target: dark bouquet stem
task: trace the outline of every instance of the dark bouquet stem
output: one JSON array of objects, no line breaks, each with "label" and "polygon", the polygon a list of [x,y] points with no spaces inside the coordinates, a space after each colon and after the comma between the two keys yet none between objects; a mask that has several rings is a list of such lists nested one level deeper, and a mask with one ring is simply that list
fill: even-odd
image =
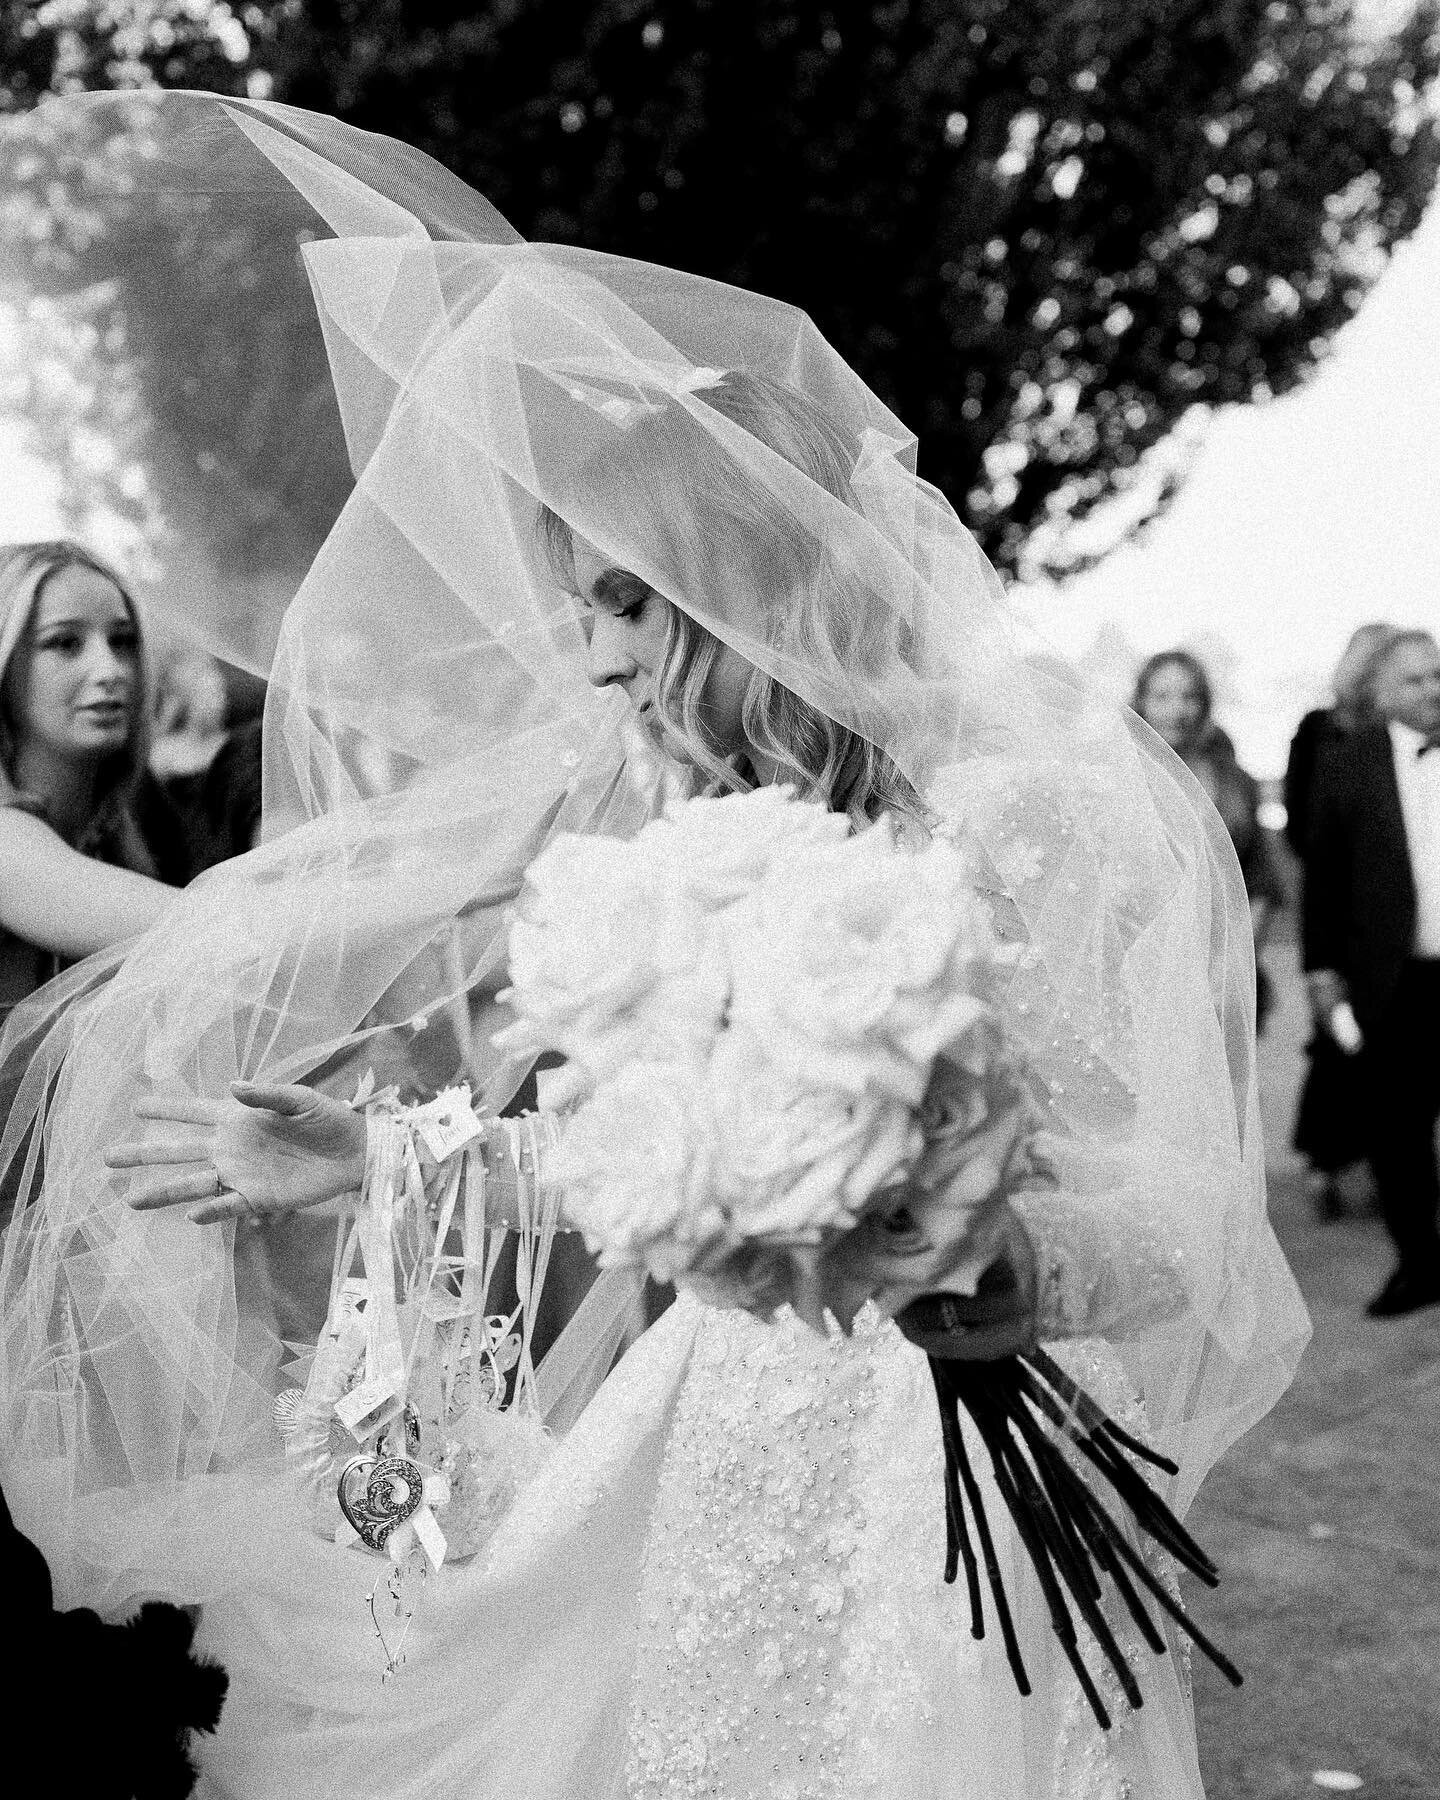
[{"label": "dark bouquet stem", "polygon": [[930,1355],[944,1438],[947,1533],[946,1581],[954,1583],[964,1562],[974,1638],[986,1634],[981,1561],[1009,1662],[1022,1696],[1031,1692],[979,1487],[962,1435],[959,1412],[963,1407],[988,1454],[994,1479],[1041,1586],[1056,1634],[1101,1727],[1109,1729],[1111,1718],[1082,1654],[1075,1619],[1087,1625],[1132,1707],[1142,1706],[1141,1690],[1101,1606],[1109,1582],[1144,1640],[1159,1655],[1167,1645],[1142,1596],[1161,1607],[1234,1685],[1243,1677],[1155,1577],[1081,1470],[1085,1462],[1098,1472],[1135,1525],[1208,1586],[1218,1585],[1217,1567],[1146,1480],[1137,1461],[1174,1475],[1178,1466],[1124,1431],[1039,1347],[994,1361],[964,1361]]}]

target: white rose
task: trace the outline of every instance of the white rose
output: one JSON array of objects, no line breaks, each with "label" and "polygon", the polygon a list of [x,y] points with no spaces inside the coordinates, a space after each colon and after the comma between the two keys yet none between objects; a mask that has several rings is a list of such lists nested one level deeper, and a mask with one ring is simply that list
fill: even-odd
[{"label": "white rose", "polygon": [[676,807],[664,818],[646,825],[635,842],[652,879],[678,891],[708,910],[726,907],[746,894],[781,860],[817,845],[844,841],[850,829],[848,820],[814,803],[799,801],[787,788],[771,786],[740,795],[689,799]]},{"label": "white rose", "polygon": [[565,1049],[567,1060],[562,1070],[550,1072],[546,1106],[558,1107],[589,1096],[597,1083],[613,1076],[633,1062],[703,1063],[722,1025],[730,988],[730,973],[724,945],[717,935],[706,935],[694,966],[656,978],[637,1002],[620,1011],[578,1012],[567,1021],[563,1043],[554,1029],[545,1044]]},{"label": "white rose", "polygon": [[875,1189],[900,1172],[918,1151],[921,1137],[907,1106],[873,1089],[859,1094],[819,1085],[774,1063],[761,1040],[742,1025],[732,1025],[718,1039],[707,1073],[706,1084],[715,1148],[714,1191],[730,1216],[731,1237],[819,1238],[823,1232],[847,1226]]},{"label": "white rose", "polygon": [[652,1061],[633,1063],[602,1083],[570,1122],[552,1161],[552,1176],[565,1190],[565,1212],[603,1264],[644,1264],[657,1279],[670,1280],[683,1271],[698,1252],[722,1234],[724,1222],[712,1199],[713,1150],[698,1071],[690,1066]]},{"label": "white rose", "polygon": [[910,1105],[919,1104],[934,1054],[969,1030],[988,1010],[974,990],[984,966],[983,915],[965,878],[965,863],[949,847],[935,843],[918,857],[896,849],[887,833],[877,829],[841,844],[816,849],[787,863],[724,917],[734,977],[730,1017],[764,1039],[773,1057],[799,1078],[860,1092],[873,1085]]},{"label": "white rose", "polygon": [[968,861],[950,845],[937,841],[917,856],[900,859],[910,863],[905,904],[892,923],[894,952],[904,967],[884,1029],[897,1050],[916,1067],[926,1070],[939,1052],[978,1036],[992,1015],[987,999],[1000,958],[989,909],[977,893]]},{"label": "white rose", "polygon": [[[518,1020],[495,1039],[508,1052],[559,1050],[598,1080],[635,1054],[662,1054],[670,1042],[705,1044],[718,1022],[727,980],[722,951],[711,939],[703,911],[682,893],[648,881],[631,844],[612,839],[566,835],[554,840],[532,866],[510,936],[510,1001]],[[671,1036],[658,1040],[647,1018],[651,1015]]]}]

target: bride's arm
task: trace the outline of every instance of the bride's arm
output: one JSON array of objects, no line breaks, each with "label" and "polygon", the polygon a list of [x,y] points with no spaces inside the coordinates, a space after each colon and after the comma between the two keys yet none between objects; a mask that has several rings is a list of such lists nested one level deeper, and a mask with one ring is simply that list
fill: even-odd
[{"label": "bride's arm", "polygon": [[1181,1315],[1187,1303],[1185,1246],[1167,1241],[1156,1228],[1112,1200],[1090,1201],[1058,1188],[1019,1193],[1012,1202],[1033,1249],[1036,1273],[1037,1336],[1043,1341],[1092,1336],[1119,1342]]},{"label": "bride's arm", "polygon": [[[362,1188],[367,1161],[367,1124],[364,1115],[345,1103],[307,1087],[235,1083],[227,1101],[207,1101],[185,1096],[151,1096],[136,1104],[137,1117],[184,1128],[184,1135],[147,1138],[111,1146],[104,1158],[110,1168],[143,1170],[132,1182],[127,1197],[132,1208],[144,1211],[186,1205],[193,1223],[210,1224],[241,1217],[264,1218],[310,1208]],[[495,1223],[519,1223],[521,1183],[544,1178],[544,1162],[558,1136],[558,1116],[546,1113],[517,1120],[485,1119],[479,1141],[487,1180],[487,1206]],[[413,1134],[427,1188],[440,1179],[452,1159],[435,1160],[418,1130]]]},{"label": "bride's arm", "polygon": [[[1005,1229],[996,1235],[993,1260],[974,1295],[946,1294],[941,1322],[933,1306],[903,1307],[895,1315],[903,1330],[928,1350],[979,1359],[1004,1355],[1033,1341],[1097,1336],[1120,1341],[1183,1312],[1187,1299],[1187,1250],[1112,1194],[1083,1196],[1061,1185],[1012,1193]],[[344,1103],[305,1087],[268,1087],[240,1083],[224,1103],[154,1097],[139,1103],[138,1116],[188,1127],[184,1138],[156,1138],[114,1146],[104,1159],[112,1168],[144,1170],[129,1189],[129,1204],[140,1211],[186,1205],[194,1223],[273,1216],[307,1208],[361,1188],[367,1166],[367,1125],[363,1115]],[[489,1118],[478,1140],[486,1179],[487,1213],[496,1224],[519,1224],[522,1184],[544,1182],[545,1163],[558,1138],[559,1115],[544,1112],[512,1120]],[[432,1157],[418,1128],[411,1130],[427,1189],[439,1184],[452,1160]],[[911,1292],[942,1284],[913,1267]],[[863,1253],[858,1232],[844,1251]]]},{"label": "bride's arm", "polygon": [[1011,1195],[1004,1204],[990,1262],[972,1296],[946,1291],[942,1281],[893,1313],[900,1330],[928,1354],[959,1360],[993,1360],[1042,1343],[1097,1337],[1118,1343],[1182,1315],[1188,1303],[1187,1252],[1146,1227],[1112,1199],[1090,1200],[1056,1189],[1028,1189]]}]

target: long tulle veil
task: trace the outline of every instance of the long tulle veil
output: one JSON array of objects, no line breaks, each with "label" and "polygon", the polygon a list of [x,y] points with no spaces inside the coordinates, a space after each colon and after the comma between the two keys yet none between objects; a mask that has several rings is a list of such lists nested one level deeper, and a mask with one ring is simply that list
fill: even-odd
[{"label": "long tulle veil", "polygon": [[[251,1233],[132,1213],[101,1157],[142,1093],[165,1086],[218,1095],[234,1077],[313,1081],[347,1095],[367,1068],[417,1091],[463,1075],[498,1106],[526,1076],[492,1048],[509,907],[526,864],[555,830],[631,832],[656,810],[676,772],[616,696],[587,686],[582,627],[548,560],[536,519],[547,508],[778,681],[885,751],[935,814],[977,846],[1018,948],[1006,1015],[1047,1085],[1047,1136],[1060,1180],[1114,1232],[1170,1262],[1183,1308],[1136,1331],[1118,1350],[1153,1432],[1182,1462],[1177,1504],[1287,1382],[1305,1337],[1305,1318],[1266,1221],[1253,1049],[1253,955],[1239,870],[1220,822],[1179,764],[1023,630],[979,549],[943,497],[916,476],[915,440],[796,309],[718,284],[586,251],[523,242],[483,199],[413,149],[280,106],[167,95],[53,102],[11,128],[0,151],[12,177],[10,299],[59,333],[73,358],[125,396],[137,465],[164,516],[150,603],[221,655],[267,675],[264,843],[196,884],[146,937],[39,996],[7,1029],[4,1188],[13,1212],[0,1272],[4,1485],[72,1595],[118,1609],[144,1593],[233,1607],[246,1583],[274,1600],[313,1590],[310,1687],[294,1703],[350,1708],[365,1656],[325,1612],[354,1598],[285,1498],[270,1410],[285,1341],[313,1332],[323,1221]],[[598,1557],[560,1533],[542,1575],[517,1541],[489,1597],[488,1636],[453,1679],[498,1680],[507,1656],[563,1655],[575,1640],[539,1621],[566,1583],[615,1582],[574,1630],[619,1624],[668,1400],[653,1328],[592,1404],[626,1297],[604,1291],[556,1351],[547,1389],[555,1422],[582,1434],[602,1403],[633,1437],[630,1494],[595,1500],[614,1537]],[[710,404],[706,392],[730,369],[786,385],[823,411],[854,457],[845,496],[825,491]],[[415,1733],[443,1701],[410,1692]]]}]

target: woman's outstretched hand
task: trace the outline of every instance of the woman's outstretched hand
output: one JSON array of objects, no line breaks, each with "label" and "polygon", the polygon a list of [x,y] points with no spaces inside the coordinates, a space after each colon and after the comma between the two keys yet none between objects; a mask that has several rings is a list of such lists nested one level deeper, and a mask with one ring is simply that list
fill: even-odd
[{"label": "woman's outstretched hand", "polygon": [[204,1225],[239,1217],[266,1217],[303,1209],[360,1188],[365,1171],[366,1120],[344,1103],[304,1086],[269,1086],[236,1081],[227,1100],[210,1101],[187,1096],[149,1096],[136,1103],[136,1117],[188,1127],[183,1135],[116,1144],[103,1157],[110,1168],[153,1168],[158,1172],[135,1179],[128,1197],[133,1209],[148,1210],[190,1204],[190,1220]]}]

